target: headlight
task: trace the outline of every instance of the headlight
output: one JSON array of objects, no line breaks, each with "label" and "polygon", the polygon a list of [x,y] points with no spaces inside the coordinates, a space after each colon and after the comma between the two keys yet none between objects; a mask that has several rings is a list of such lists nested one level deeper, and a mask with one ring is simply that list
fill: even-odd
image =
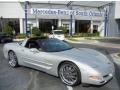
[{"label": "headlight", "polygon": [[104,79],[103,78],[98,71],[94,68],[89,67],[87,70],[87,71],[89,74],[89,78],[92,80],[100,81]]},{"label": "headlight", "polygon": [[91,80],[102,81],[103,79],[103,77],[96,75],[92,75],[89,77]]}]

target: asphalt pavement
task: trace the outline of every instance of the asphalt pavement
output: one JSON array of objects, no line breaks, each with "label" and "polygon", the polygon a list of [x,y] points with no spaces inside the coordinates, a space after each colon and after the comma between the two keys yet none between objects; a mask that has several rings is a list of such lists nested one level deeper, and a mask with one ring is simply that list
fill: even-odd
[{"label": "asphalt pavement", "polygon": [[[38,70],[33,69],[26,67],[21,66],[17,68],[11,68],[8,64],[7,60],[5,60],[3,54],[2,50],[3,46],[4,45],[0,44],[0,90],[120,90],[119,85],[120,87],[120,65],[119,67],[116,63],[115,65],[116,73],[114,78],[109,82],[105,85],[101,87],[94,86],[84,87],[81,85],[74,87],[67,86],[61,82],[62,81],[58,78],[45,73]],[[120,49],[114,48],[115,47],[111,48],[101,47],[100,46],[84,44],[70,44],[73,46],[77,48],[91,48],[97,50],[106,55],[109,59],[113,61],[113,60],[110,56],[111,52],[112,53],[120,52]]]}]

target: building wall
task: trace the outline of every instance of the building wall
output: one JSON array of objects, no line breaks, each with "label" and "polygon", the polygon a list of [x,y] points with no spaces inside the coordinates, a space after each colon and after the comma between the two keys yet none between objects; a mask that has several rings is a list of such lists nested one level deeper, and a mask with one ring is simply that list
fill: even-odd
[{"label": "building wall", "polygon": [[18,2],[0,2],[0,16],[2,16],[4,18],[24,18],[24,9],[22,9],[21,4]]},{"label": "building wall", "polygon": [[116,1],[115,5],[116,3],[115,8],[115,17],[117,24],[118,28],[117,32],[118,30],[118,35],[120,38],[120,1]]},{"label": "building wall", "polygon": [[[28,22],[29,24],[32,23],[34,27],[35,26],[39,27],[39,19],[58,19],[59,21],[58,26],[59,26],[61,22],[59,22],[63,20],[63,19],[68,21],[69,23],[70,16],[68,15],[34,15],[30,13],[30,9],[33,8],[39,8],[54,9],[63,9],[68,10],[69,8],[65,5],[61,5],[59,4],[55,5],[39,3],[30,3],[28,6]],[[4,18],[17,18],[19,19],[20,27],[20,33],[24,33],[25,31],[25,27],[24,29],[25,25],[24,18],[25,17],[24,14],[24,2],[0,2],[0,13],[1,11],[0,16],[2,16]],[[104,15],[103,17],[99,17],[95,16],[96,17],[88,16],[73,16],[72,24],[73,26],[72,25],[73,31],[74,34],[75,30],[75,20],[86,20],[97,21],[101,21],[101,25],[103,20],[104,20]],[[98,8],[87,7],[77,6],[73,6],[73,10],[86,11],[95,11],[99,12]],[[100,24],[99,27],[100,25],[99,30],[102,30],[102,28]],[[92,29],[92,24],[91,27]]]},{"label": "building wall", "polygon": [[120,1],[116,1],[115,4],[115,17],[114,15],[115,19],[120,19]]},{"label": "building wall", "polygon": [[[24,18],[24,2],[0,2],[0,12],[3,12],[1,13],[0,14],[0,16],[3,16],[3,18]],[[34,3],[30,3],[28,9],[29,13],[28,11],[28,18],[34,18],[36,17],[35,15],[31,15],[30,10],[30,8],[39,8],[54,9],[64,9],[68,10],[69,8],[65,5],[54,5],[48,4]],[[67,16],[63,16],[65,15],[59,16],[55,15],[51,17],[51,15],[38,15],[40,16],[36,16],[39,18],[56,19],[60,19],[58,18],[65,19],[69,19],[69,17]],[[88,11],[98,11],[98,9],[96,8],[87,7],[73,6],[73,10]],[[82,20],[88,19],[86,20],[91,19],[97,19],[95,20],[100,19],[104,19],[100,17],[87,17],[87,18],[83,16],[79,17],[81,16],[77,16],[74,18]]]},{"label": "building wall", "polygon": [[[108,35],[106,36],[111,37],[116,37],[120,36],[119,29],[118,28],[118,24],[115,18],[116,8],[115,9],[116,5],[116,2],[112,2],[114,3],[110,6],[109,17],[108,18],[107,31]],[[119,7],[119,9],[120,9],[120,8]]]}]

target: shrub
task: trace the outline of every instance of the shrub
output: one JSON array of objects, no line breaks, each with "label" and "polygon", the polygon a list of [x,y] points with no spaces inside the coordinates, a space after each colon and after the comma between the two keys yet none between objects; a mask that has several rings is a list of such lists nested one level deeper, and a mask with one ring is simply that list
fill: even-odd
[{"label": "shrub", "polygon": [[16,37],[16,39],[22,39],[26,37],[26,35],[24,34],[17,34]]},{"label": "shrub", "polygon": [[39,28],[37,27],[33,27],[32,30],[32,34],[35,36],[41,36],[41,32]]},{"label": "shrub", "polygon": [[118,55],[120,58],[120,53]]},{"label": "shrub", "polygon": [[73,35],[71,36],[74,37],[96,37],[100,35],[100,33],[98,32],[94,33],[76,33]]},{"label": "shrub", "polygon": [[67,34],[68,31],[66,27],[63,27],[61,26],[56,29],[61,30],[62,30],[64,34]]},{"label": "shrub", "polygon": [[6,34],[12,35],[13,33],[12,32],[13,30],[11,26],[7,24],[7,26],[6,24],[3,30],[3,32],[8,33]]}]

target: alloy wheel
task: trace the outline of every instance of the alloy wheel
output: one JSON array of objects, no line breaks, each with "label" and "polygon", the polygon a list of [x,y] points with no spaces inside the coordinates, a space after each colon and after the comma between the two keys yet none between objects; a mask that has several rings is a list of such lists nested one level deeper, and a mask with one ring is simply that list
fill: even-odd
[{"label": "alloy wheel", "polygon": [[69,85],[73,85],[77,84],[80,80],[79,75],[80,77],[78,70],[74,64],[68,63],[63,64],[60,68],[59,73],[59,75],[60,77],[65,84]]},{"label": "alloy wheel", "polygon": [[8,55],[9,55],[9,65],[13,67],[16,67],[17,65],[17,58],[14,52],[12,51],[10,51]]}]

